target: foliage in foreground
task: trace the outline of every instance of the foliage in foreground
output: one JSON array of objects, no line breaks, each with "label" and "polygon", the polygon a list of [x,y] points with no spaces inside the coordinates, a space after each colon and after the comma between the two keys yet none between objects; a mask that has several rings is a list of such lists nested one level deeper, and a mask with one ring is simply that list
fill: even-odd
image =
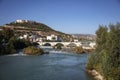
[{"label": "foliage in foreground", "polygon": [[[96,42],[97,45],[96,50],[94,54],[91,54],[91,55],[88,61],[87,65],[87,69],[91,69],[90,70],[94,69],[98,71],[99,73],[100,71],[100,74],[104,76],[105,80],[119,80],[120,78],[120,23],[118,23],[115,25],[110,24],[108,29],[106,26],[100,26],[96,33],[97,37]],[[110,31],[107,30],[109,29]]]},{"label": "foliage in foreground", "polygon": [[3,27],[3,29],[0,33],[0,55],[3,55],[16,53],[16,52],[18,49],[22,49],[28,46],[32,45],[30,42],[24,39],[17,39],[16,35],[15,37],[15,32],[13,30],[9,28]]}]

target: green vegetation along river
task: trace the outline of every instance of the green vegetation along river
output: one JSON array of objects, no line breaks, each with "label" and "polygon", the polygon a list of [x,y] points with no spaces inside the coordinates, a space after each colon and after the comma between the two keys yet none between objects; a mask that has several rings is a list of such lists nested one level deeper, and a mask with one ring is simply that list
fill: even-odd
[{"label": "green vegetation along river", "polygon": [[0,56],[0,80],[94,80],[85,70],[86,61],[87,61],[88,54],[83,54],[79,55],[75,54],[71,54],[53,53],[54,54],[50,53],[52,54],[46,54],[39,56]]}]

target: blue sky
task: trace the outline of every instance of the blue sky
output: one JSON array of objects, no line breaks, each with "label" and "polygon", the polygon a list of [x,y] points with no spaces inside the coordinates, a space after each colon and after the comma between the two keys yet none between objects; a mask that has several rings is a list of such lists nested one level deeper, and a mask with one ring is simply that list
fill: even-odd
[{"label": "blue sky", "polygon": [[118,22],[120,22],[120,0],[0,0],[0,25],[3,25],[10,22],[14,21],[18,19],[22,19],[33,20],[39,22],[41,22],[47,25],[56,30],[61,31],[67,33],[76,33],[91,34],[95,34],[95,32],[100,24],[103,25],[109,25],[109,23],[113,23],[114,24]]}]

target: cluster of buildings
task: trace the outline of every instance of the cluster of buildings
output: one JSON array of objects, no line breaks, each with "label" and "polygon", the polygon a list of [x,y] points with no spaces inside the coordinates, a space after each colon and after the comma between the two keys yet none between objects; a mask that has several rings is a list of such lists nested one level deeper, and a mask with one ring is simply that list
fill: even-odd
[{"label": "cluster of buildings", "polygon": [[61,38],[60,38],[56,35],[52,34],[47,36],[44,36],[36,34],[31,34],[27,33],[22,35],[21,35],[17,38],[20,39],[26,39],[32,42],[61,42]]},{"label": "cluster of buildings", "polygon": [[47,36],[43,36],[31,33],[32,34],[27,34],[27,33],[23,35],[18,37],[18,39],[26,39],[32,42],[36,42],[40,44],[41,46],[47,43],[51,44],[51,46],[54,46],[58,43],[60,43],[64,45],[64,47],[71,47],[82,46],[83,49],[94,49],[96,44],[95,42],[85,41],[86,42],[81,41],[83,42],[76,40],[78,39],[74,39],[74,41],[70,42],[72,41],[68,42],[64,42],[60,39],[62,38],[60,38],[56,35],[52,34]]}]

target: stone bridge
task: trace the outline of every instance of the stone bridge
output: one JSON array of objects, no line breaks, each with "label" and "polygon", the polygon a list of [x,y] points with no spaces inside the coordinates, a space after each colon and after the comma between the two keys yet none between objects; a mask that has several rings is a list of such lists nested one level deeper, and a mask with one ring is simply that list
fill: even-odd
[{"label": "stone bridge", "polygon": [[[95,44],[96,46],[95,42],[91,42],[88,44],[89,43],[85,44],[84,44],[81,42],[38,42],[40,46],[41,44],[41,46],[47,43],[51,44],[51,46],[55,46],[56,44],[60,43],[64,45],[64,47],[66,47],[70,44],[75,44],[77,46],[82,46],[84,48],[94,48]],[[88,46],[85,46],[86,45]]]},{"label": "stone bridge", "polygon": [[62,45],[66,46],[72,43],[75,44],[77,45],[75,46],[81,46],[82,45],[81,42],[39,42],[38,41],[39,45],[43,45],[47,43],[51,44],[51,46],[54,46],[59,43],[64,44]]}]

